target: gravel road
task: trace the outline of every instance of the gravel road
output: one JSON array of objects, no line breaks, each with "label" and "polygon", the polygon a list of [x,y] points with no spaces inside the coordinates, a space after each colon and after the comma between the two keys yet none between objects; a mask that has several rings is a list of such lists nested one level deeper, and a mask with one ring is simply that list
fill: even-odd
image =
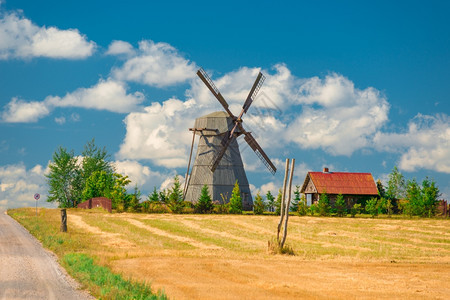
[{"label": "gravel road", "polygon": [[54,255],[42,248],[39,242],[20,225],[3,211],[0,211],[0,299],[93,299],[85,292],[77,290],[75,281],[67,275],[67,274],[56,261]]}]

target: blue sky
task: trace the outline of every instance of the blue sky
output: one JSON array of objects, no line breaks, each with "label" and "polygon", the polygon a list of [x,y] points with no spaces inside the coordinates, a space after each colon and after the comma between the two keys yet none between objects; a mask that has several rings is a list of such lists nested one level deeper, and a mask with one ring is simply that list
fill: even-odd
[{"label": "blue sky", "polygon": [[[247,2],[229,1],[225,3],[172,1],[153,3],[146,1],[0,1],[0,206],[12,207],[34,205],[33,193],[42,193],[41,205],[45,205],[46,194],[45,173],[52,154],[59,145],[80,153],[85,143],[93,138],[110,153],[118,171],[128,174],[145,195],[155,187],[167,187],[174,174],[185,174],[191,139],[188,129],[198,116],[222,109],[194,73],[201,66],[209,73],[235,113],[239,110],[259,70],[267,77],[260,94],[262,100],[256,101],[244,118],[244,125],[253,131],[258,141],[281,170],[287,157],[297,158],[295,184],[301,184],[307,171],[319,171],[326,165],[333,171],[371,172],[375,178],[384,180],[395,165],[408,177],[421,181],[426,175],[434,179],[447,199],[450,194],[450,22],[448,15],[450,4],[446,1],[377,1],[369,4],[363,1],[296,1],[277,3],[270,1]],[[282,183],[282,171],[272,176],[249,149],[242,147],[242,155],[253,191],[276,191]]]}]

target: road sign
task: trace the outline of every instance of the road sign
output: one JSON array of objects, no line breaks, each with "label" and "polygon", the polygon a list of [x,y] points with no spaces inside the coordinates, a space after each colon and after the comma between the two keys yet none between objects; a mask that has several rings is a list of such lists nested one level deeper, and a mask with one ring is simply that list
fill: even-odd
[{"label": "road sign", "polygon": [[39,192],[38,194],[37,192],[34,196],[34,198],[36,201],[39,200],[40,196]]}]

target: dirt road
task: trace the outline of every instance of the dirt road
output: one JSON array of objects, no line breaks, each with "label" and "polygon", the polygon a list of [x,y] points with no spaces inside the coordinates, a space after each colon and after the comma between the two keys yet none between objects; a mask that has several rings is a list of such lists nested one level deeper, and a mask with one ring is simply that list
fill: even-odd
[{"label": "dirt road", "polygon": [[62,269],[49,252],[43,249],[39,243],[22,227],[2,211],[0,211],[0,299],[88,299],[89,296],[83,292],[76,290],[74,281]]}]

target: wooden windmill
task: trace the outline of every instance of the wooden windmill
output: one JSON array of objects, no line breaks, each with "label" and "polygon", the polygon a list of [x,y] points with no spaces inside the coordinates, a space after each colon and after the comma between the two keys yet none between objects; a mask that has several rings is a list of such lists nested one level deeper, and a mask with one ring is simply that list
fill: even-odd
[{"label": "wooden windmill", "polygon": [[[236,117],[229,109],[228,104],[207,74],[202,68],[196,73],[224,108],[226,112],[216,112],[196,119],[194,128],[190,129],[193,135],[185,187],[185,200],[195,203],[198,199],[203,185],[207,185],[213,200],[220,200],[229,198],[235,183],[238,180],[242,196],[244,210],[252,210],[253,203],[248,183],[236,138],[244,134],[244,139],[273,175],[276,171],[276,168],[260,146],[250,132],[246,131],[242,124],[242,116],[246,113],[256,97],[265,79],[263,74],[259,73],[245,101],[241,113]],[[188,178],[194,142],[196,134],[200,136],[196,157],[191,174]]]}]

